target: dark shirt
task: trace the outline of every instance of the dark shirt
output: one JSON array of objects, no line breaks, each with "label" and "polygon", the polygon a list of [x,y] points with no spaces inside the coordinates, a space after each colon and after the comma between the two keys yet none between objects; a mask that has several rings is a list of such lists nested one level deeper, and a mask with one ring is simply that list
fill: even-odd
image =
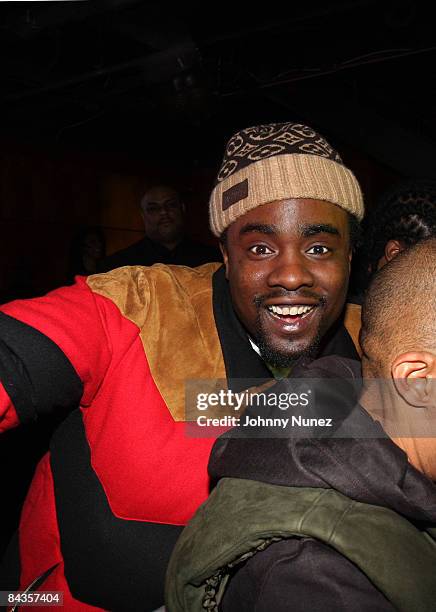
[{"label": "dark shirt", "polygon": [[395,608],[385,597],[354,564],[338,552],[322,543],[310,538],[291,538],[274,543],[265,550],[251,558],[236,574],[229,584],[220,607],[220,612],[274,612],[342,612],[394,612]]},{"label": "dark shirt", "polygon": [[222,261],[220,253],[218,249],[213,247],[203,245],[185,237],[173,250],[171,250],[144,237],[143,239],[105,258],[99,265],[99,272],[105,272],[122,266],[133,265],[149,266],[157,263],[183,265],[191,267],[195,267],[209,262]]},{"label": "dark shirt", "polygon": [[[433,483],[411,466],[405,453],[388,438],[381,428],[358,404],[341,425],[344,437],[332,438],[244,439],[235,437],[231,430],[219,438],[212,449],[208,469],[213,484],[222,478],[241,478],[283,486],[333,489],[358,502],[388,508],[409,520],[414,525],[430,525],[436,517],[436,489]],[[304,612],[308,611],[321,612],[392,612],[396,609],[357,566],[326,544],[309,537],[283,539],[272,544],[237,567],[227,586],[220,608],[220,612],[241,612],[255,610],[259,612]],[[336,418],[336,412],[346,414],[349,397],[339,398],[340,387],[336,388],[340,378],[345,382],[359,376],[359,364],[336,356],[329,356],[315,361],[293,374],[300,378],[304,375],[324,383],[324,394],[316,393],[318,409],[328,408]],[[348,427],[358,427],[357,437],[351,437]]]}]

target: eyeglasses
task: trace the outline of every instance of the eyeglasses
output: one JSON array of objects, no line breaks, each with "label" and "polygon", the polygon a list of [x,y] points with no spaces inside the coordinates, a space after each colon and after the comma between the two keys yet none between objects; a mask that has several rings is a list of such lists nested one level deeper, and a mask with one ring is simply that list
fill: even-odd
[{"label": "eyeglasses", "polygon": [[175,210],[179,210],[181,207],[179,200],[171,200],[161,203],[148,203],[144,208],[144,212],[152,216],[156,216],[163,212],[170,212]]}]

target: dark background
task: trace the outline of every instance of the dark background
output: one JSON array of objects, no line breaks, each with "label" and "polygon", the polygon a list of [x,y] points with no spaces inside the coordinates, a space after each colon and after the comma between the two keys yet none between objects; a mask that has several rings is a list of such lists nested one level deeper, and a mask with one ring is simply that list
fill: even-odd
[{"label": "dark background", "polygon": [[[279,3],[235,2],[174,3],[130,0],[68,2],[0,2],[0,228],[0,296],[40,294],[64,282],[70,241],[79,224],[99,225],[105,232],[109,253],[142,237],[138,201],[145,187],[157,181],[169,182],[181,190],[187,204],[190,235],[208,244],[214,241],[207,228],[207,200],[227,139],[235,130],[262,122],[289,120],[305,122],[319,130],[337,148],[362,184],[368,209],[385,189],[403,177],[434,177],[436,142],[435,83],[436,36],[430,2],[365,0],[287,2],[285,10]],[[6,435],[0,447],[6,512],[14,524],[16,505],[31,476],[34,461],[45,444],[44,426]]]}]

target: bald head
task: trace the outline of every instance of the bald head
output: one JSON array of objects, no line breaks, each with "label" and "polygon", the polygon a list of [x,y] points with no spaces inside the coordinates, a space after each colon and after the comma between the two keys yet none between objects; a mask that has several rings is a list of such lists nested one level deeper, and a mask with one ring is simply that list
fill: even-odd
[{"label": "bald head", "polygon": [[436,239],[432,238],[418,243],[398,256],[376,274],[368,290],[362,312],[361,344],[369,367],[373,376],[385,376],[389,372],[393,360],[401,352],[416,350],[426,350],[435,351],[436,345]]},{"label": "bald head", "polygon": [[184,221],[183,217],[184,209],[178,193],[172,187],[161,185],[153,187],[146,191],[141,201],[141,208],[146,236],[152,241],[162,245],[171,250],[183,239],[184,225]]}]

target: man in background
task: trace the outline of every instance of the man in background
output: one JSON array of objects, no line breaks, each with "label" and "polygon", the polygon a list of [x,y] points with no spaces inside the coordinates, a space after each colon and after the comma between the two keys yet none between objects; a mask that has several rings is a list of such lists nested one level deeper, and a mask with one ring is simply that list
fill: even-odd
[{"label": "man in background", "polygon": [[158,263],[184,265],[194,267],[210,262],[221,260],[218,249],[195,242],[185,235],[185,206],[179,195],[172,187],[160,185],[152,187],[146,191],[140,203],[141,213],[144,225],[145,237],[126,248],[116,252],[104,259],[99,268],[100,272],[106,271],[128,265],[138,265],[147,266]]}]

